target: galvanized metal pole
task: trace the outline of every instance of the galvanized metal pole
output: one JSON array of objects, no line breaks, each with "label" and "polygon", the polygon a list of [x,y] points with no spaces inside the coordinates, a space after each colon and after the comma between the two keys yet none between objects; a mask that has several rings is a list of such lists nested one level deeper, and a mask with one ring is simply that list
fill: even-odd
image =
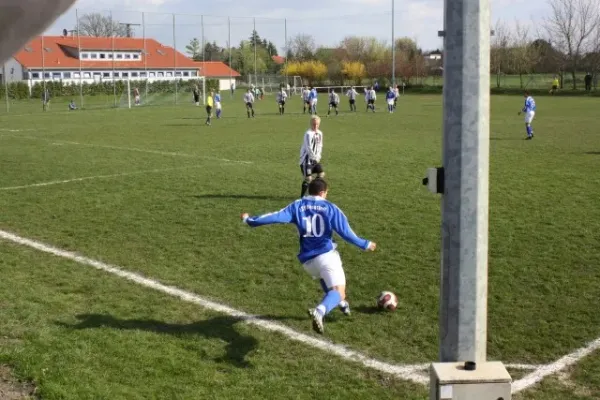
[{"label": "galvanized metal pole", "polygon": [[255,84],[258,84],[257,77],[257,50],[256,35],[257,37],[256,28],[256,18],[254,18],[253,21],[253,32],[254,52],[254,76]]},{"label": "galvanized metal pole", "polygon": [[391,0],[392,2],[392,13],[391,11],[392,19],[392,34],[391,32],[392,40],[392,86],[395,87],[395,67],[396,59],[395,38],[395,0]]},{"label": "galvanized metal pole", "polygon": [[442,270],[440,328],[440,358],[442,362],[463,361],[486,362],[488,274],[488,209],[490,81],[490,0],[445,0],[444,13],[444,65],[443,114],[444,128],[443,151],[444,187],[442,202]]},{"label": "galvanized metal pole", "polygon": [[[78,9],[76,9],[77,35],[78,44],[79,74],[79,84],[80,104],[79,109],[84,108],[83,91],[83,74],[82,69],[81,38],[79,24],[79,18]],[[114,53],[113,56],[114,58]]]},{"label": "galvanized metal pole", "polygon": [[177,69],[177,58],[176,37],[176,16],[174,13],[172,17],[173,19],[173,29],[172,27],[173,35],[173,49],[174,53],[173,58],[174,58],[173,77],[175,85],[175,99],[174,99],[176,106],[178,102],[177,98],[178,96],[178,90]]}]

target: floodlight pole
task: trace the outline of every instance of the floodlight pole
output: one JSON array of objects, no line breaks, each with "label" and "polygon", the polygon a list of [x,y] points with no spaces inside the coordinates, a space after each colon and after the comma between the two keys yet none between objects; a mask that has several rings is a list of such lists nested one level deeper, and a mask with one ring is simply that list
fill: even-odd
[{"label": "floodlight pole", "polygon": [[441,273],[440,342],[440,362],[462,361],[486,362],[487,322],[488,268],[489,123],[490,97],[490,0],[444,0],[444,31],[439,34],[444,37],[443,142],[442,251]]},{"label": "floodlight pole", "polygon": [[396,60],[395,43],[395,0],[391,0],[392,4],[392,10],[391,14],[392,22],[391,34],[392,40],[392,87],[395,87],[395,64]]}]

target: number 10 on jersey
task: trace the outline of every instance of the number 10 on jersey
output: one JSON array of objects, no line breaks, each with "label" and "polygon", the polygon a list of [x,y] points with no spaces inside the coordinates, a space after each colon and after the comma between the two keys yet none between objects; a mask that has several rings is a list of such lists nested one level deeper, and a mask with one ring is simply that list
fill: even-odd
[{"label": "number 10 on jersey", "polygon": [[314,215],[302,218],[304,222],[304,232],[303,237],[319,237],[323,236],[325,230],[325,226],[323,216],[319,214],[314,214]]}]

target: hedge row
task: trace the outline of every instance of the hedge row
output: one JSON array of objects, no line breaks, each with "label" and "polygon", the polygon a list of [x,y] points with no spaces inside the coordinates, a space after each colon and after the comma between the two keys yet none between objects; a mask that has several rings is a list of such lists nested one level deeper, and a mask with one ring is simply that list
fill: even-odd
[{"label": "hedge row", "polygon": [[[112,95],[116,92],[119,96],[126,92],[127,85],[126,81],[119,80],[114,82],[83,83],[80,90],[80,85],[74,82],[66,84],[61,81],[49,81],[45,83],[45,87],[49,90],[51,97],[72,97],[79,96],[81,91],[84,96],[105,95]],[[202,82],[198,80],[177,81],[177,86],[174,81],[156,81],[152,82],[131,80],[130,83],[131,90],[137,86],[142,94],[148,93],[150,94],[161,93],[175,93],[176,87],[178,92],[191,92],[196,84],[201,88]],[[31,98],[41,98],[44,86],[43,83],[35,83],[31,89],[31,94],[28,85],[24,82],[14,82],[8,84],[8,96],[10,99],[19,100]],[[218,91],[219,85],[219,81],[214,79],[206,79],[206,88],[207,92],[212,90]],[[5,98],[5,86],[0,84],[0,98]]]}]

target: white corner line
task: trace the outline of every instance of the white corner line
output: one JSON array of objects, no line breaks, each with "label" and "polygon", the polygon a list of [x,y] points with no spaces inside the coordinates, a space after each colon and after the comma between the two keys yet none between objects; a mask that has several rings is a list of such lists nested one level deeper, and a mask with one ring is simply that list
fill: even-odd
[{"label": "white corner line", "polygon": [[56,256],[71,260],[82,265],[86,265],[131,281],[145,287],[153,289],[180,299],[187,302],[196,304],[210,310],[238,318],[246,323],[257,326],[265,330],[282,334],[290,339],[331,354],[336,355],[343,359],[359,363],[366,367],[404,379],[427,385],[430,379],[415,371],[414,366],[408,365],[395,365],[374,359],[341,345],[298,332],[280,323],[264,319],[244,312],[175,287],[162,284],[157,281],[132,272],[126,271],[120,267],[104,263],[78,254],[74,252],[63,250],[34,240],[28,239],[6,231],[0,230],[0,238],[17,244],[25,246]]},{"label": "white corner line", "polygon": [[198,168],[198,166],[190,166],[188,167],[178,167],[161,169],[145,170],[136,171],[121,173],[106,175],[101,175],[82,177],[63,180],[59,180],[35,183],[16,186],[0,187],[0,191],[4,191],[24,189],[36,187],[50,186],[53,185],[64,184],[89,180],[102,179],[114,178],[152,173],[157,173],[194,168]]},{"label": "white corner line", "polygon": [[583,358],[589,355],[600,348],[600,337],[584,346],[564,356],[552,363],[541,366],[533,372],[512,383],[512,393],[517,393],[538,383],[546,377],[557,373],[575,364]]},{"label": "white corner line", "polygon": [[254,163],[252,161],[236,160],[193,154],[147,149],[98,144],[69,141],[35,136],[11,134],[6,134],[1,136],[35,140],[48,141],[55,145],[58,144],[73,145],[87,147],[103,148],[115,150],[137,152],[169,156],[201,159],[231,163],[249,165]]}]

